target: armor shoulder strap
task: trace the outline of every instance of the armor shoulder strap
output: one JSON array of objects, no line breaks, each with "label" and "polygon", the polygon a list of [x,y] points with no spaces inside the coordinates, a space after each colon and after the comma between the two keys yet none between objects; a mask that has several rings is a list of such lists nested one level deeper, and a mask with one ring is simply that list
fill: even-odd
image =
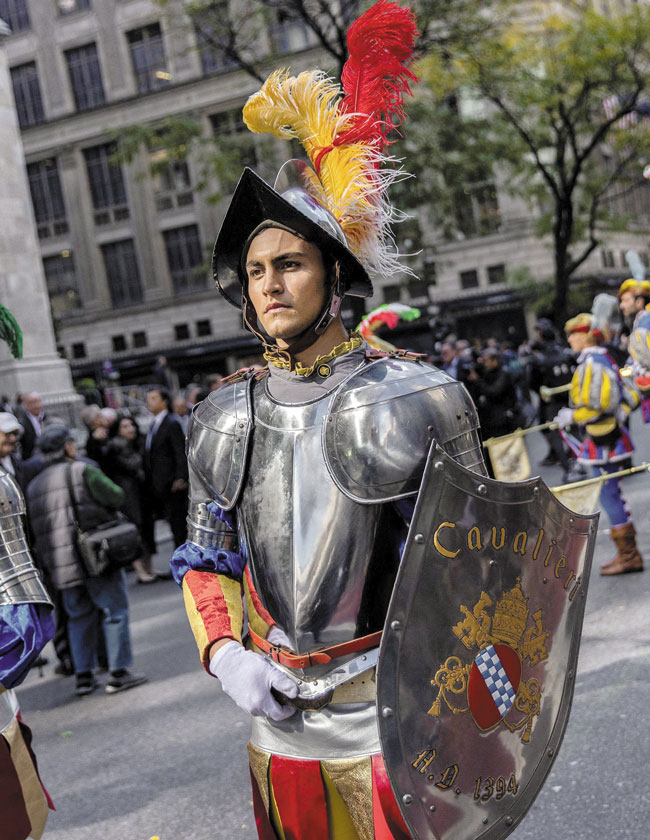
[{"label": "armor shoulder strap", "polygon": [[323,428],[323,446],[327,465],[334,482],[345,495],[360,503],[380,503],[413,495],[418,492],[428,452],[433,440],[464,467],[485,473],[476,410],[464,386],[441,371],[425,363],[391,356],[371,362],[345,381],[332,397]]},{"label": "armor shoulder strap", "polygon": [[212,392],[194,408],[188,428],[187,449],[188,461],[191,475],[202,484],[209,496],[224,510],[231,510],[236,504],[245,479],[248,447],[253,424],[251,390],[255,377],[251,375],[235,378],[217,390]]}]

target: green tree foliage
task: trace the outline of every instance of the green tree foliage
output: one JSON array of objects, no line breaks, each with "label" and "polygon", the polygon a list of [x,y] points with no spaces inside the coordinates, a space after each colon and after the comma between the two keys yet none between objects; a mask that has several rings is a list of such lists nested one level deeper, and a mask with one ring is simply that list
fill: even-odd
[{"label": "green tree foliage", "polygon": [[419,167],[415,199],[425,201],[428,193],[439,223],[450,237],[458,225],[458,189],[470,190],[490,172],[500,173],[508,190],[528,200],[537,219],[537,234],[550,237],[554,251],[553,311],[558,324],[567,317],[569,280],[609,232],[633,221],[617,212],[615,197],[628,189],[643,187],[642,168],[650,156],[650,10],[646,4],[601,15],[591,2],[523,3],[510,0],[458,0],[442,11],[437,24],[442,37],[429,39],[429,54],[418,64],[422,83],[419,100],[404,131],[403,153]]}]

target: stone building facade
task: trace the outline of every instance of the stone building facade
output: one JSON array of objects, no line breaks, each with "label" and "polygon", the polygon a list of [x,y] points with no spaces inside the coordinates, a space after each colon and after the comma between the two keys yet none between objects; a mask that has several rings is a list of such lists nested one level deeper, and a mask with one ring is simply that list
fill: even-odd
[{"label": "stone building facade", "polygon": [[[99,377],[108,360],[126,382],[146,382],[157,356],[165,354],[183,385],[196,374],[227,373],[255,358],[256,344],[242,329],[236,312],[216,295],[206,266],[226,202],[209,203],[197,186],[202,177],[199,151],[150,175],[150,158],[165,152],[143,148],[129,164],[114,162],[115,137],[133,125],[157,122],[169,116],[190,116],[208,133],[231,136],[239,130],[241,105],[259,83],[203,45],[183,14],[181,2],[168,4],[165,12],[152,0],[0,0],[0,10],[14,31],[5,44],[24,146],[42,259],[53,312],[59,350],[70,362],[74,377]],[[402,250],[423,250],[412,260],[420,281],[381,281],[367,308],[392,300],[413,301],[431,316],[446,314],[461,332],[484,331],[485,324],[515,325],[518,337],[525,331],[524,313],[505,277],[523,265],[538,278],[550,274],[553,254],[532,232],[529,211],[504,193],[470,195],[468,206],[476,221],[462,240],[429,246],[436,238],[423,217],[415,220],[413,235],[399,233]],[[277,39],[294,73],[318,65],[321,58],[306,29],[280,23],[264,37]],[[649,251],[648,237],[618,234],[612,254],[594,254],[584,271],[611,273],[613,283],[626,273],[620,257],[628,247]],[[278,165],[293,154],[287,144],[269,139],[254,140],[254,167],[271,180]],[[212,192],[227,194],[232,185],[211,183]],[[258,45],[261,56],[269,46],[263,36]],[[419,338],[419,347],[426,350],[427,336]]]}]

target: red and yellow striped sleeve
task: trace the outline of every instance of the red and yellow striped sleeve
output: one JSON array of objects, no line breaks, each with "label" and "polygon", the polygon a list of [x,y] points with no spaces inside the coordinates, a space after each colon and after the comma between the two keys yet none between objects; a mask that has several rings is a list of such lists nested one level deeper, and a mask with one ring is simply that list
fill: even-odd
[{"label": "red and yellow striped sleeve", "polygon": [[209,650],[211,645],[220,639],[231,639],[242,643],[243,608],[241,583],[229,577],[211,572],[191,570],[185,574],[182,585],[186,610],[191,628],[198,646],[203,666],[209,671]]},{"label": "red and yellow striped sleeve", "polygon": [[267,637],[270,628],[276,623],[262,604],[253,582],[248,565],[244,571],[244,587],[249,623],[253,631],[263,638]]}]

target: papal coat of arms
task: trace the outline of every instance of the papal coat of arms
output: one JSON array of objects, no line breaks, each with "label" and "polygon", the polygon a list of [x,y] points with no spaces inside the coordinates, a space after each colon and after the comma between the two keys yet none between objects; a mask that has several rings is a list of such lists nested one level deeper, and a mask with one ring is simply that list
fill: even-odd
[{"label": "papal coat of arms", "polygon": [[[428,714],[438,716],[446,709],[453,714],[469,712],[480,730],[486,731],[502,723],[512,731],[521,730],[524,743],[529,741],[534,718],[540,712],[540,682],[533,676],[527,677],[526,665],[535,665],[548,658],[546,642],[550,634],[543,629],[543,612],[541,608],[531,612],[519,578],[515,587],[504,593],[495,605],[485,591],[470,610],[464,603],[459,606],[464,618],[452,627],[453,633],[470,652],[478,651],[473,659],[466,663],[457,656],[451,656],[441,665],[431,683],[438,691]],[[513,722],[509,713],[514,709],[519,715]]]}]

